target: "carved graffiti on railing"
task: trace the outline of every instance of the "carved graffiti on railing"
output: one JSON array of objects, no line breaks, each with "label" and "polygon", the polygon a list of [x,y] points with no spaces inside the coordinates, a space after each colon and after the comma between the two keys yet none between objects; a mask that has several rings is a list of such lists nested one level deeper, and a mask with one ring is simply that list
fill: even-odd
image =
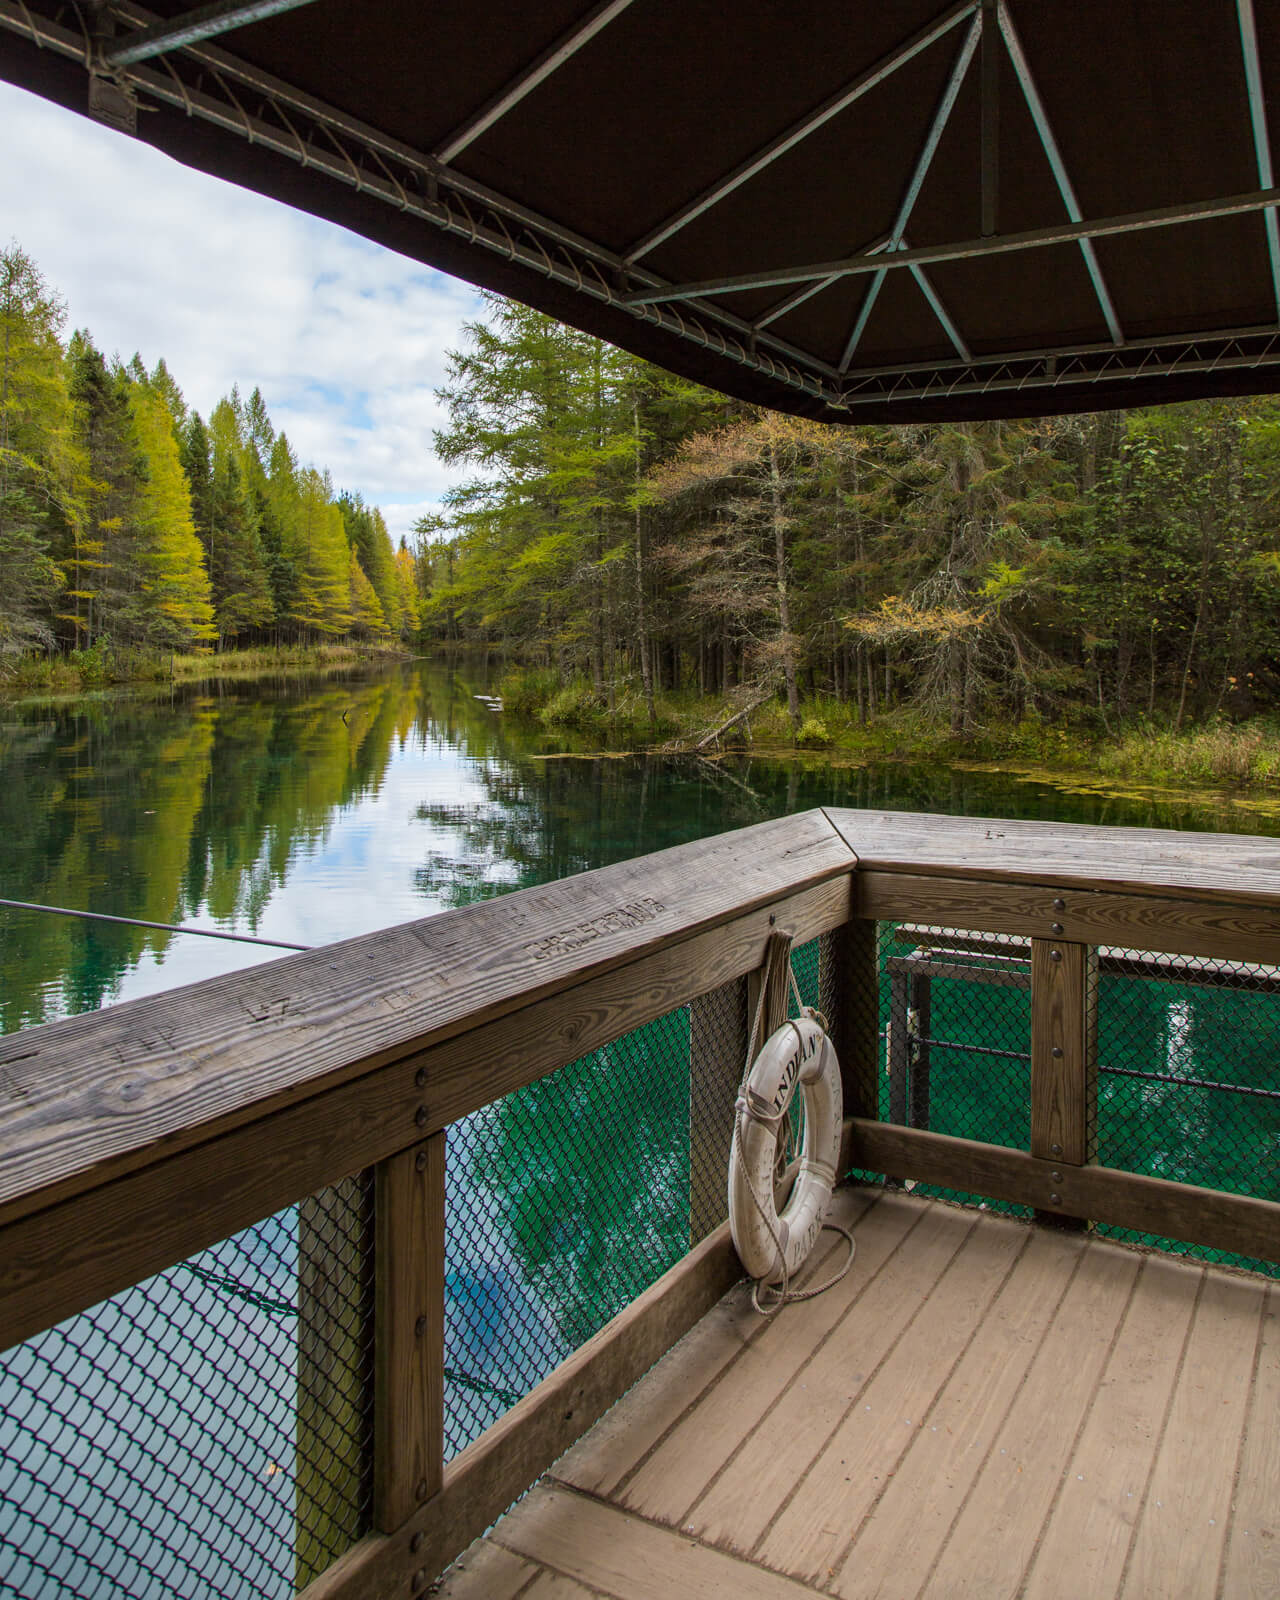
[{"label": "carved graffiti on railing", "polygon": [[663,903],[650,897],[642,897],[595,918],[580,922],[542,939],[528,943],[524,948],[537,960],[543,960],[555,954],[573,951],[607,934],[654,921],[666,908]]}]

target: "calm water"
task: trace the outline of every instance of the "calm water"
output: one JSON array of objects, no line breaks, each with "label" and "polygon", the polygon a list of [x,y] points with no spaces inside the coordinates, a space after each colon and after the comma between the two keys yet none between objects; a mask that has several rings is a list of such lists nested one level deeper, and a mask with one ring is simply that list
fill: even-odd
[{"label": "calm water", "polygon": [[[28,712],[0,707],[0,896],[317,945],[824,802],[965,814],[1265,832],[1270,825],[1246,814],[1075,795],[999,775],[902,767],[827,771],[746,757],[717,768],[690,758],[545,759],[553,746],[535,730],[489,711],[474,695],[488,687],[481,676],[421,662],[364,678],[246,685],[170,699],[120,698],[91,708]],[[6,1031],[274,958],[266,949],[0,909],[0,1030]]]},{"label": "calm water", "polygon": [[[998,775],[910,769],[828,771],[746,757],[717,767],[685,757],[560,758],[540,733],[487,710],[481,674],[422,663],[349,679],[247,686],[168,699],[120,698],[89,709],[0,713],[0,896],[317,945],[819,803],[1152,826],[1268,830],[1252,815],[1071,795]],[[311,1516],[298,1483],[298,1210],[291,1209],[0,1358],[0,1597],[286,1596],[293,1588],[297,1519]],[[459,1448],[688,1248],[687,1017],[679,1012],[477,1115],[450,1132],[447,1363],[450,1449]],[[256,947],[0,909],[0,1029],[7,1031],[278,957]],[[1102,992],[1103,1054],[1134,1069],[1194,1076],[1227,1039],[1236,1082],[1275,1086],[1270,1001],[1111,978]],[[1204,1164],[1239,1170],[1242,1137],[1275,1172],[1280,1131],[1275,1102],[1116,1077],[1102,1086],[1104,1160],[1214,1182]],[[940,986],[933,1035],[994,1044],[1006,1057],[950,1053],[934,1092],[933,1125],[947,1132],[1025,1141],[1026,995],[971,985]]]}]

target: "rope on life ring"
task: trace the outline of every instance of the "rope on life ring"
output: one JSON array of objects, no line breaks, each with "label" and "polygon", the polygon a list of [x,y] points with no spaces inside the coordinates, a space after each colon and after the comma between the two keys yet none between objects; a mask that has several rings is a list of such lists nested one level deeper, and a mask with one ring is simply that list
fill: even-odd
[{"label": "rope on life ring", "polygon": [[[841,1225],[824,1221],[836,1179],[843,1109],[839,1065],[822,1013],[803,1005],[787,953],[787,966],[800,1017],[785,1022],[754,1055],[767,985],[762,984],[735,1109],[728,1189],[731,1232],[737,1252],[753,1282],[752,1303],[762,1315],[772,1315],[787,1301],[809,1299],[834,1286],[849,1271],[856,1247],[852,1234]],[[821,1285],[800,1291],[791,1290],[789,1282],[809,1255],[825,1226],[844,1235],[849,1244],[848,1258],[837,1273]],[[798,1091],[804,1108],[804,1124],[795,1180],[780,1215],[775,1194],[775,1177],[786,1154],[790,1109]]]}]

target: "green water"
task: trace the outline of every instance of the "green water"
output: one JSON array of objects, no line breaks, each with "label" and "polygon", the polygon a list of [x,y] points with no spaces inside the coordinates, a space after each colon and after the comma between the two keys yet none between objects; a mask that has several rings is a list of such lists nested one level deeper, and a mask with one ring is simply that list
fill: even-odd
[{"label": "green water", "polygon": [[[489,688],[482,674],[418,662],[362,677],[246,684],[161,699],[125,696],[59,709],[0,708],[0,896],[316,945],[774,816],[824,803],[952,813],[1264,832],[1279,827],[1246,812],[1077,795],[998,774],[894,766],[839,770],[747,757],[715,766],[689,758],[546,759],[555,747],[537,730],[491,711],[473,696]],[[275,957],[262,948],[0,909],[0,1030],[8,1031]]]},{"label": "green water", "polygon": [[[1268,831],[1249,811],[1099,797],[990,773],[909,768],[840,769],[747,757],[720,764],[653,756],[562,757],[541,732],[487,709],[483,673],[420,662],[351,678],[228,686],[224,691],[0,713],[0,896],[316,945],[818,804],[1139,825]],[[0,1596],[155,1600],[171,1594],[249,1600],[292,1593],[297,1522],[310,1516],[298,1485],[299,1212],[294,1207],[0,1357]],[[450,1129],[447,1187],[446,1336],[448,1449],[458,1450],[688,1249],[688,1014],[681,1009]],[[1271,996],[1181,988],[1113,974],[1102,981],[1100,1028],[1101,1079],[1099,1145],[1102,1160],[1183,1179],[1280,1195],[1280,1112]],[[0,909],[0,1028],[7,1031],[281,956],[262,947]],[[1028,999],[1024,990],[934,983],[931,1127],[1026,1147]],[[797,964],[813,999],[812,946]],[[1232,1088],[1189,1087],[1177,1079],[1229,1080]],[[353,1512],[352,1533],[367,1525],[367,1506]]]}]

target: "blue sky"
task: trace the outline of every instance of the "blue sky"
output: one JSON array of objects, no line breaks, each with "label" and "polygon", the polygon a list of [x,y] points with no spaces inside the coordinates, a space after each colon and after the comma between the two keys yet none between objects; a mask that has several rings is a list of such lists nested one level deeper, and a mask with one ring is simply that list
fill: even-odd
[{"label": "blue sky", "polygon": [[206,415],[236,381],[246,394],[260,385],[272,419],[287,432],[302,460],[331,469],[336,484],[382,506],[394,537],[405,531],[456,479],[433,456],[432,430],[443,418],[433,391],[443,382],[446,351],[463,343],[462,324],[479,313],[479,298],[469,286],[390,253],[343,230],[192,171],[139,143],[0,82],[0,120],[5,158],[0,162],[0,243],[16,240],[67,302],[69,327],[86,326],[107,354],[140,352],[148,367],[163,355],[189,402]]}]

